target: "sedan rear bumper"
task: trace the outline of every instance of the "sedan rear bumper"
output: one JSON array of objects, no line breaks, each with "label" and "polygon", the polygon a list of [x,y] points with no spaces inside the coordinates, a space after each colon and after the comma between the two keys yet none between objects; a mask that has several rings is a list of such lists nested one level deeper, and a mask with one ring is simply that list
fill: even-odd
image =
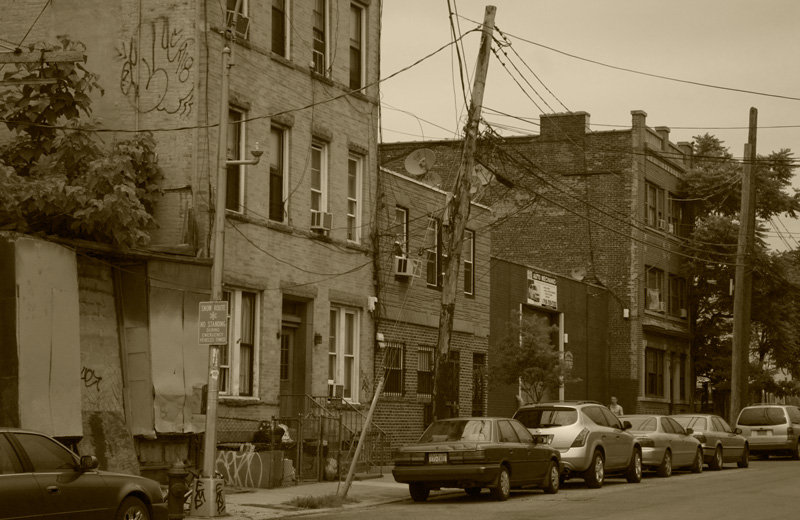
[{"label": "sedan rear bumper", "polygon": [[422,465],[394,466],[392,473],[396,481],[402,483],[410,483],[421,482],[431,487],[475,487],[479,486],[484,487],[494,484],[500,471],[500,465],[447,464],[437,465],[426,464]]},{"label": "sedan rear bumper", "polygon": [[642,466],[659,466],[662,462],[664,458],[665,448],[663,447],[642,447]]}]

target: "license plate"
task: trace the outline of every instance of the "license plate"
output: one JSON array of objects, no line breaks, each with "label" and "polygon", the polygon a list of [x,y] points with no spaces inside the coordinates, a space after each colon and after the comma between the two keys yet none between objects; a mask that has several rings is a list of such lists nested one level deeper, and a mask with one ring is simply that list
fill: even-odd
[{"label": "license plate", "polygon": [[430,453],[428,457],[428,462],[432,464],[447,464],[447,453]]},{"label": "license plate", "polygon": [[772,435],[772,431],[770,430],[759,430],[757,431],[756,432],[757,436],[768,436]]}]

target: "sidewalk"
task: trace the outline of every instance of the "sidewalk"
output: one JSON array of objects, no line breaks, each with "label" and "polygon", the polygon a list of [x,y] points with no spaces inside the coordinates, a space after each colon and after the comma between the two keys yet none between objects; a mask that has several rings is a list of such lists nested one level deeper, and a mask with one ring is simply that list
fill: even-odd
[{"label": "sidewalk", "polygon": [[[329,481],[325,482],[310,482],[286,487],[269,489],[239,489],[226,486],[225,494],[226,502],[226,520],[257,520],[323,513],[329,511],[341,511],[354,508],[370,507],[400,501],[411,500],[407,484],[396,483],[391,473],[391,467],[385,467],[382,475],[358,475],[349,488],[347,498],[356,500],[339,508],[321,509],[310,509],[291,506],[287,503],[296,497],[333,495],[340,494],[344,487],[344,482]],[[186,516],[187,519],[198,519],[203,517]]]}]

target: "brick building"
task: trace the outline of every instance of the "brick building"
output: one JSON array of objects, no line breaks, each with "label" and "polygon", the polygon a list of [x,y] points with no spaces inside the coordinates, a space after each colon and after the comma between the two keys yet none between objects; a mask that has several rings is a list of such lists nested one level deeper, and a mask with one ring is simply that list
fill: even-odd
[{"label": "brick building", "polygon": [[[690,409],[693,388],[690,359],[691,312],[688,306],[687,282],[681,273],[682,249],[681,240],[692,228],[691,206],[680,198],[684,174],[691,164],[691,144],[670,142],[668,127],[649,128],[644,111],[632,111],[631,129],[595,132],[590,126],[590,115],[584,112],[542,115],[540,135],[508,138],[490,137],[480,142],[478,161],[501,181],[495,184],[493,208],[497,209],[499,223],[492,231],[492,257],[572,278],[579,278],[608,289],[609,299],[606,334],[608,363],[608,389],[592,389],[586,397],[606,402],[613,392],[627,411],[676,412]],[[391,168],[420,143],[396,143],[381,146],[381,165]],[[457,147],[450,141],[424,143],[437,154],[437,160],[450,164],[458,164]],[[520,194],[524,204],[516,204],[514,194]]]},{"label": "brick building", "polygon": [[[299,412],[296,396],[339,394],[350,404],[369,403],[373,373],[374,331],[367,304],[374,293],[371,238],[376,191],[380,4],[372,0],[304,0],[264,2],[241,0],[236,30],[224,31],[236,3],[187,0],[166,3],[158,0],[120,0],[112,7],[105,1],[64,2],[13,0],[5,5],[0,30],[7,41],[24,41],[55,43],[59,33],[86,44],[87,68],[99,74],[105,94],[94,99],[94,117],[106,128],[154,132],[165,193],[155,212],[160,226],[153,236],[151,251],[185,254],[187,261],[208,259],[213,248],[212,226],[217,169],[217,128],[220,114],[222,51],[226,43],[232,49],[229,102],[222,117],[228,128],[228,159],[247,159],[258,145],[264,152],[259,165],[228,166],[223,286],[231,306],[229,346],[222,351],[219,416],[256,421]],[[206,378],[207,349],[197,346],[196,311],[185,312],[186,335],[158,336],[159,316],[152,307],[143,324],[151,339],[137,365],[153,383],[125,403],[127,434],[134,436],[136,456],[143,470],[160,471],[177,458],[191,458],[190,447],[198,430],[172,417],[173,408],[200,406],[203,392],[170,378],[158,365],[178,344],[186,359],[180,362],[186,380]],[[143,264],[141,289],[151,295],[160,282],[209,298],[207,260],[199,280],[192,280]],[[120,349],[126,358],[125,323],[116,321],[121,300],[110,299],[104,304],[118,306],[106,316],[117,333],[103,336],[106,350]],[[134,387],[130,372],[121,370],[115,384],[120,395]],[[158,310],[173,314],[168,298]],[[82,342],[81,357],[91,356]]]},{"label": "brick building", "polygon": [[[378,291],[378,312],[376,319],[379,344],[376,369],[387,378],[376,412],[376,423],[388,432],[393,446],[409,444],[417,440],[430,420],[430,408],[433,377],[433,361],[437,340],[443,278],[442,250],[442,230],[447,192],[430,184],[429,175],[413,177],[381,168],[377,222],[380,240],[376,262],[376,276]],[[447,390],[450,413],[457,416],[486,415],[487,358],[489,326],[490,260],[491,237],[488,229],[492,219],[490,211],[484,206],[473,203],[467,223],[458,282],[450,356],[457,378]]]}]

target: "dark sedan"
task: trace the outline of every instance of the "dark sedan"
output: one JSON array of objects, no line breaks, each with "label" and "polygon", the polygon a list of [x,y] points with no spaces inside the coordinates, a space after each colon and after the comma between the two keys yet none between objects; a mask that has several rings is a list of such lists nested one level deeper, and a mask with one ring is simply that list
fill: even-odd
[{"label": "dark sedan", "polygon": [[57,441],[43,434],[18,429],[0,428],[0,519],[39,518],[145,520],[164,520],[168,518],[167,507],[159,484],[153,480],[137,476],[105,472],[96,470],[98,462],[94,456],[79,457]]},{"label": "dark sedan", "polygon": [[543,489],[547,493],[557,493],[559,488],[560,460],[559,452],[546,444],[535,444],[532,436],[522,424],[514,419],[475,417],[447,419],[434,421],[425,431],[417,444],[406,446],[395,451],[393,475],[396,481],[409,484],[410,495],[414,501],[423,501],[427,499],[431,490],[446,488],[462,488],[470,495],[479,495],[483,488],[489,488],[492,497],[498,500],[507,500],[511,488],[536,487]]}]

